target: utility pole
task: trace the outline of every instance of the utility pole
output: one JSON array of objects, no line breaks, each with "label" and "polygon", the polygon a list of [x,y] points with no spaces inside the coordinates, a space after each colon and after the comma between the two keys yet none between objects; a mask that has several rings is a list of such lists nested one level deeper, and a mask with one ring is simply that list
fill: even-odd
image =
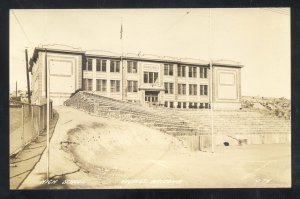
[{"label": "utility pole", "polygon": [[49,134],[50,118],[50,79],[49,74],[50,76],[50,70],[47,64],[47,48],[45,51],[45,63],[47,78],[46,77],[47,81],[47,180],[49,180],[49,149],[50,145],[49,140],[50,142]]},{"label": "utility pole", "polygon": [[121,19],[121,28],[120,32],[121,46],[121,78],[122,76],[121,85],[122,83],[121,92],[121,98],[123,102],[125,97],[124,94],[125,96],[124,88],[125,84],[124,77],[123,59],[123,16]]},{"label": "utility pole", "polygon": [[16,83],[16,98],[17,96],[17,92],[18,94],[17,89],[17,80]]},{"label": "utility pole", "polygon": [[211,118],[211,152],[214,153],[214,123],[213,100],[213,71],[212,54],[212,23],[211,8],[209,8],[209,33],[210,31],[209,38],[209,48],[210,66],[210,91],[211,91],[210,96],[210,100]]},{"label": "utility pole", "polygon": [[28,99],[28,103],[31,104],[30,89],[29,77],[28,66],[28,54],[27,49],[25,49],[25,53],[26,65],[26,71],[27,81],[27,85]]}]

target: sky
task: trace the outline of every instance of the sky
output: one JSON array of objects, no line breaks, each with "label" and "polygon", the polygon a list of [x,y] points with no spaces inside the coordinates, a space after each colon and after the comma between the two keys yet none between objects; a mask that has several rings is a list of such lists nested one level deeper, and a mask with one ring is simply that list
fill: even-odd
[{"label": "sky", "polygon": [[[290,99],[291,83],[290,21],[289,8],[268,9],[262,8],[237,8],[187,9],[100,9],[78,10],[10,10],[10,91],[15,90],[16,80],[18,84],[18,89],[26,90],[25,48],[27,47],[30,59],[35,47],[54,44],[67,45],[84,50],[101,50],[105,51],[150,54],[183,58],[193,58],[207,60],[231,60],[239,62],[243,65],[241,81],[243,96],[285,97]],[[120,39],[121,22],[123,27],[123,40]]]}]

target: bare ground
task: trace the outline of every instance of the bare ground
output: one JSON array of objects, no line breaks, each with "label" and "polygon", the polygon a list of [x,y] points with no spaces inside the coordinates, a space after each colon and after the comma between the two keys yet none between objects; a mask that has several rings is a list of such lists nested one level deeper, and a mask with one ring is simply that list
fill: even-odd
[{"label": "bare ground", "polygon": [[291,173],[290,144],[255,145],[230,147],[218,146],[214,154],[207,152],[194,152],[184,147],[183,143],[174,137],[138,124],[106,119],[89,115],[81,111],[65,107],[58,108],[60,118],[51,141],[50,154],[50,171],[51,183],[45,183],[46,159],[45,153],[40,161],[22,185],[20,189],[43,189],[51,188],[55,189],[68,188],[74,189],[79,188],[91,189],[102,188],[186,188],[265,187],[291,187]]}]

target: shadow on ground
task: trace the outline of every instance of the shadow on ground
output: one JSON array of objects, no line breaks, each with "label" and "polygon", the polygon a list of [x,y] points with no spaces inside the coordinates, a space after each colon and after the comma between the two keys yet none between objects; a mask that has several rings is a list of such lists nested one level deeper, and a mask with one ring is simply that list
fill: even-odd
[{"label": "shadow on ground", "polygon": [[[22,150],[17,155],[10,157],[10,189],[18,189],[23,182],[34,168],[37,163],[40,159],[46,147],[46,131],[43,131],[39,136]],[[58,120],[59,116],[58,112],[54,110],[54,117],[52,121],[51,119],[50,126],[50,138],[52,137],[56,124]]]}]

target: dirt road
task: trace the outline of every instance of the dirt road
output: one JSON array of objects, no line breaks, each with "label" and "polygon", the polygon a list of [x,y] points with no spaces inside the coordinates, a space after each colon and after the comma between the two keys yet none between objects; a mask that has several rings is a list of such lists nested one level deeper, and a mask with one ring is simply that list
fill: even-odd
[{"label": "dirt road", "polygon": [[45,181],[46,161],[46,154],[42,156],[41,160],[22,185],[20,189],[45,188],[83,188],[87,189],[104,188],[200,188],[223,187],[290,187],[291,181],[290,144],[259,145],[227,147],[217,147],[214,154],[206,152],[193,152],[186,148],[180,140],[171,136],[135,123],[122,122],[117,120],[96,117],[75,109],[66,107],[57,108],[60,115],[51,143],[50,152],[50,171],[51,181]]}]

